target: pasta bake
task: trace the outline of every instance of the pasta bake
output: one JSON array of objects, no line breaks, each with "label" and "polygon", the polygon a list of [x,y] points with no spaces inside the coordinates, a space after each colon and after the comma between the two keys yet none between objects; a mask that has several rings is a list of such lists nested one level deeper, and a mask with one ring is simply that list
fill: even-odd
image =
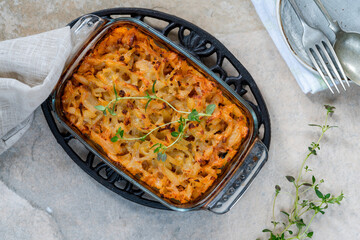
[{"label": "pasta bake", "polygon": [[[212,80],[208,79],[181,55],[164,47],[144,32],[131,25],[124,25],[110,30],[85,57],[66,84],[61,97],[63,113],[69,122],[91,140],[101,147],[114,164],[125,169],[140,181],[146,184],[161,197],[177,203],[183,204],[195,201],[210,188],[239,150],[241,145],[249,135],[249,122],[243,110],[227,98]],[[184,137],[166,150],[167,157],[165,161],[159,161],[153,147],[155,144],[170,145],[177,138],[171,134],[180,127],[177,119],[188,117],[182,112],[190,112],[194,109],[202,114],[211,103],[216,106],[211,116],[200,116],[199,121],[190,121],[184,129]],[[165,101],[153,100],[149,104],[146,99],[126,99],[117,101],[113,108],[113,114],[105,114],[95,106],[107,106],[115,97],[142,97],[153,91],[155,86],[154,94]],[[114,142],[110,140],[117,134],[117,129],[122,129],[124,138]],[[161,125],[167,125],[154,131],[144,139],[126,140],[143,136]],[[164,102],[171,104],[178,112]]]}]

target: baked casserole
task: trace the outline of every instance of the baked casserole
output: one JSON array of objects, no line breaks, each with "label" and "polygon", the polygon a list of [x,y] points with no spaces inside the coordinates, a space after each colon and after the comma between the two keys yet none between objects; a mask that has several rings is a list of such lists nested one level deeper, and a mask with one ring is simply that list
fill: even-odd
[{"label": "baked casserole", "polygon": [[[66,83],[61,96],[61,108],[66,119],[84,135],[101,147],[114,164],[125,169],[137,179],[150,187],[161,197],[180,204],[196,201],[205,193],[220,176],[228,164],[232,161],[249,134],[249,122],[243,110],[227,98],[213,81],[207,78],[190,64],[184,57],[160,44],[154,39],[133,25],[123,25],[111,29],[86,56]],[[191,112],[195,110],[202,114],[210,104],[216,107],[211,116],[200,116],[198,121],[189,121],[184,129],[184,137],[172,145],[177,137],[171,134],[179,128],[179,119],[188,117],[182,112]],[[113,114],[105,114],[95,106],[106,106],[118,96],[122,98],[131,97],[139,97],[139,99],[125,99],[117,101],[112,108]],[[169,147],[166,151],[166,161],[159,160],[153,146],[158,144]],[[153,91],[157,97],[166,101],[140,99]],[[122,129],[122,138],[117,141],[111,141],[118,135],[118,129]],[[143,136],[162,125],[145,138],[136,140],[126,140]],[[171,104],[177,111],[164,102]]]}]

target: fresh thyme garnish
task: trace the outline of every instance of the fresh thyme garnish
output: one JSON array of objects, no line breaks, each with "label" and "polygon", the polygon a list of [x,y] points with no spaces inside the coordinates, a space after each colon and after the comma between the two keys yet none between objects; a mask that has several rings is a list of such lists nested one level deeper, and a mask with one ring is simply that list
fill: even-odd
[{"label": "fresh thyme garnish", "polygon": [[[320,184],[324,182],[324,180],[317,181],[313,175],[310,182],[304,181],[303,176],[303,172],[308,173],[312,171],[306,164],[308,158],[312,155],[317,155],[317,150],[321,150],[319,144],[326,131],[337,126],[331,126],[327,124],[328,118],[334,111],[335,107],[328,105],[324,105],[327,111],[324,125],[314,124],[308,124],[311,126],[319,127],[321,130],[321,134],[319,138],[316,142],[312,142],[308,149],[309,151],[302,163],[300,171],[296,179],[292,176],[286,176],[286,178],[295,188],[295,195],[285,192],[284,193],[291,196],[293,203],[293,207],[289,212],[281,211],[287,221],[281,223],[276,221],[274,210],[275,212],[275,205],[278,195],[282,192],[280,186],[276,185],[275,188],[275,196],[273,202],[272,212],[273,218],[271,222],[273,225],[273,229],[264,229],[263,232],[268,232],[270,236],[269,240],[280,240],[301,239],[312,238],[314,233],[308,229],[318,213],[324,214],[326,209],[328,208],[330,204],[340,204],[344,197],[343,193],[337,196],[335,196],[329,193],[323,194],[319,189]],[[304,194],[312,190],[318,199],[314,200],[308,199]],[[305,218],[305,214],[308,214],[311,213],[310,221],[306,222]]]},{"label": "fresh thyme garnish", "polygon": [[112,138],[111,139],[112,142],[116,142],[120,139],[118,138],[123,138],[124,132],[125,131],[120,128],[122,127],[119,127],[114,137]]},{"label": "fresh thyme garnish", "polygon": [[149,103],[153,100],[157,100],[161,101],[165,103],[171,108],[177,112],[181,114],[188,114],[187,118],[183,118],[181,115],[179,120],[170,122],[157,127],[153,129],[149,132],[141,137],[133,138],[128,138],[124,137],[124,131],[120,126],[114,137],[110,138],[112,142],[117,142],[119,139],[128,141],[133,140],[138,140],[145,141],[146,137],[148,136],[156,130],[160,128],[165,127],[169,125],[179,123],[178,130],[171,132],[171,136],[176,138],[170,145],[166,146],[161,143],[157,143],[150,147],[152,148],[157,147],[154,149],[154,153],[157,153],[157,159],[159,160],[166,161],[167,157],[166,150],[174,145],[179,141],[185,136],[185,131],[188,122],[193,121],[200,122],[200,117],[203,116],[208,117],[212,115],[216,107],[216,104],[211,104],[206,107],[205,113],[199,113],[195,108],[190,112],[182,111],[178,110],[172,105],[164,99],[157,97],[155,89],[156,81],[154,81],[152,88],[153,96],[146,92],[146,96],[140,97],[122,97],[118,96],[115,86],[113,87],[115,98],[109,102],[106,106],[99,105],[94,107],[98,110],[102,111],[105,116],[108,111],[111,115],[116,116],[115,108],[118,101],[128,99],[139,100],[144,99],[148,100],[145,106],[145,111],[147,110]]}]

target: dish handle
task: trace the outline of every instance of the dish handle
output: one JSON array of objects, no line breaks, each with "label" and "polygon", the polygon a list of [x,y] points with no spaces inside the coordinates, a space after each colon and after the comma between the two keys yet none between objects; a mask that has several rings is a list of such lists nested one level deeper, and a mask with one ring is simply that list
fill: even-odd
[{"label": "dish handle", "polygon": [[218,195],[208,204],[207,209],[212,212],[219,214],[223,214],[229,211],[237,202],[247,190],[254,179],[268,159],[268,151],[266,146],[262,142],[262,141],[256,138],[246,156],[243,163],[241,165],[236,171],[232,177]]},{"label": "dish handle", "polygon": [[71,33],[71,39],[73,47],[70,56],[74,55],[83,45],[84,42],[88,40],[91,36],[95,34],[100,27],[104,24],[108,22],[107,20],[96,15],[92,14],[88,14],[81,17],[80,17],[70,29]]}]

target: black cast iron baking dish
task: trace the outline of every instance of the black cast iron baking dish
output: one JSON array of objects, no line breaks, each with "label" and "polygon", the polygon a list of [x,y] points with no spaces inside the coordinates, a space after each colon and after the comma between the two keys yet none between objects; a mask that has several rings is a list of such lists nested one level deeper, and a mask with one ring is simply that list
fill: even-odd
[{"label": "black cast iron baking dish", "polygon": [[[265,145],[256,137],[258,129],[258,120],[255,113],[245,100],[236,93],[216,75],[185,50],[161,35],[155,30],[137,19],[129,18],[120,18],[109,21],[109,20],[99,18],[93,15],[82,17],[73,28],[73,32],[80,32],[84,26],[96,26],[87,38],[80,45],[80,50],[74,54],[57,87],[52,97],[53,108],[59,121],[63,124],[65,128],[85,145],[91,151],[129,181],[152,196],[160,202],[171,209],[179,211],[185,211],[205,208],[217,213],[223,213],[229,210],[249,186],[253,178],[267,159],[267,150]],[[106,32],[106,29],[117,24],[124,22],[134,24],[142,28],[163,44],[176,51],[184,56],[206,75],[214,80],[222,89],[231,100],[240,102],[241,106],[245,107],[252,119],[252,135],[242,152],[239,154],[237,164],[233,164],[232,168],[212,190],[205,198],[195,204],[185,205],[177,205],[169,202],[159,197],[149,189],[139,183],[133,178],[122,171],[112,164],[94,145],[90,143],[74,129],[67,124],[59,111],[58,105],[59,94],[64,83],[75,68],[81,59],[91,47],[101,38],[102,34]],[[244,181],[244,175],[247,170],[247,181]]]}]

